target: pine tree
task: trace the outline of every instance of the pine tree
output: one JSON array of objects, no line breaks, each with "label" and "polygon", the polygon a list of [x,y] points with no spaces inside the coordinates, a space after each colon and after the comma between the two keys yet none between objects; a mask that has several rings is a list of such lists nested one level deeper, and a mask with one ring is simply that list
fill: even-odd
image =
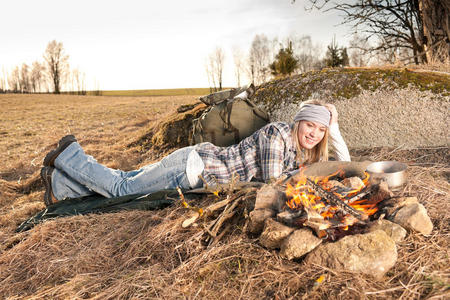
[{"label": "pine tree", "polygon": [[331,44],[327,46],[327,51],[325,61],[326,65],[330,67],[337,67],[348,66],[349,64],[349,59],[346,47],[342,47],[340,48],[335,40],[335,38],[334,37],[331,43]]},{"label": "pine tree", "polygon": [[281,48],[275,58],[275,61],[269,65],[272,75],[289,75],[293,73],[298,66],[298,59],[294,57],[292,46],[292,42],[289,42],[289,46],[286,48]]},{"label": "pine tree", "polygon": [[342,47],[341,49],[340,47],[341,66],[348,66],[349,64],[349,57],[347,52],[347,48],[346,47]]}]

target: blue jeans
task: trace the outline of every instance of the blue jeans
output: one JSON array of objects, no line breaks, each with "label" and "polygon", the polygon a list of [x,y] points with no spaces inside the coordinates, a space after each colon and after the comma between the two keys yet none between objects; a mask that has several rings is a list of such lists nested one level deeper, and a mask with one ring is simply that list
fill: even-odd
[{"label": "blue jeans", "polygon": [[167,189],[174,189],[177,187],[186,190],[191,188],[186,174],[186,164],[189,153],[193,151],[194,147],[187,147],[179,149],[164,158],[159,162],[145,166],[137,170],[127,172],[119,170],[112,169],[98,163],[93,157],[86,154],[78,143],[74,142],[63,151],[55,160],[55,169],[52,175],[52,188],[54,196],[59,200],[67,198],[75,198],[90,195],[97,193],[109,198],[133,194],[145,194]]}]

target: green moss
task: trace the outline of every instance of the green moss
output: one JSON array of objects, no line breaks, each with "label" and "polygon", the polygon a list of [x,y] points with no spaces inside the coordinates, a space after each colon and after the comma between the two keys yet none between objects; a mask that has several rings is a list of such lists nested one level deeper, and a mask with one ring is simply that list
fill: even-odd
[{"label": "green moss", "polygon": [[309,98],[313,93],[322,91],[327,89],[331,91],[333,96],[337,98],[350,98],[358,96],[361,92],[365,90],[373,92],[381,88],[406,88],[411,85],[421,91],[428,91],[445,97],[450,95],[450,76],[444,74],[414,71],[403,68],[326,68],[319,71],[313,71],[306,73],[272,81],[262,85],[255,97],[255,102],[262,104],[270,111],[278,105],[282,104],[288,95],[290,99],[289,101],[294,103],[303,101]]},{"label": "green moss", "polygon": [[450,92],[450,76],[446,75],[437,74],[429,72],[419,72],[406,69],[343,69],[342,72],[352,74],[358,74],[358,81],[361,87],[368,90],[375,90],[380,87],[382,83],[395,87],[405,88],[409,85],[412,85],[422,91],[428,90],[434,93],[446,95]]}]

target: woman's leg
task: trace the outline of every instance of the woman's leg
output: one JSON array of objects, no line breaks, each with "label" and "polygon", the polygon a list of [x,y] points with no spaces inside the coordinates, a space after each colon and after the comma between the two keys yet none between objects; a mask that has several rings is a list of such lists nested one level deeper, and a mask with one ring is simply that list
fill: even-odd
[{"label": "woman's leg", "polygon": [[58,200],[63,200],[67,198],[77,198],[92,195],[96,193],[92,191],[85,186],[75,181],[62,171],[55,168],[52,173],[52,178],[51,183],[53,196]]},{"label": "woman's leg", "polygon": [[173,189],[177,187],[184,189],[189,189],[190,187],[186,174],[186,164],[189,153],[193,150],[193,147],[188,147],[177,150],[157,163],[145,166],[138,170],[126,172],[109,168],[98,163],[92,156],[86,155],[80,145],[76,141],[69,146],[56,158],[54,163],[56,168],[61,170],[71,178],[89,189],[106,197],[114,197],[132,194],[141,194],[150,193],[166,189]]}]

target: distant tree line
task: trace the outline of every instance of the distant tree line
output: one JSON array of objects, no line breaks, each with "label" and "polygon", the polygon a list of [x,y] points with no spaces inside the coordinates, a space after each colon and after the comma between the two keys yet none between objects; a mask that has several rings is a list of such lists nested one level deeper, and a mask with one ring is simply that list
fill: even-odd
[{"label": "distant tree line", "polygon": [[66,54],[62,43],[54,40],[49,42],[43,56],[43,62],[36,61],[30,66],[24,62],[21,66],[17,66],[9,73],[3,68],[0,78],[0,93],[48,93],[52,92],[56,94],[61,93],[63,88],[68,91],[67,93],[82,95],[86,95],[86,77],[85,73],[81,72],[77,69],[70,70],[68,59],[70,57]]},{"label": "distant tree line", "polygon": [[[271,79],[283,76],[302,73],[327,67],[348,66],[354,60],[360,63],[366,60],[363,53],[351,52],[352,56],[350,59],[346,47],[339,47],[334,38],[328,47],[323,58],[323,50],[321,46],[313,43],[310,36],[292,36],[281,40],[277,38],[270,40],[263,34],[256,34],[246,55],[240,48],[233,48],[234,73],[236,80],[237,86],[241,86],[244,78],[255,85],[259,85]],[[224,50],[217,46],[214,51],[207,57],[206,64],[206,69],[211,91],[221,90],[223,86],[223,76],[225,57]]]}]

